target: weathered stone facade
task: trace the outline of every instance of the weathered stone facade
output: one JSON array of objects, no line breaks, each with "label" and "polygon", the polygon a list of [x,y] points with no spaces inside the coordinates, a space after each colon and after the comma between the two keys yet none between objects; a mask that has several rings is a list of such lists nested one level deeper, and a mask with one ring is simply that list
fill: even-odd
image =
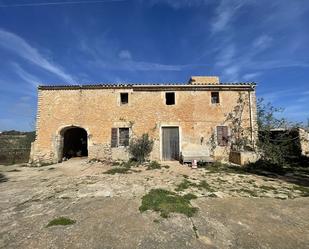
[{"label": "weathered stone facade", "polygon": [[[58,162],[62,160],[63,132],[71,127],[81,127],[87,131],[88,157],[102,160],[123,159],[128,159],[129,157],[126,147],[111,148],[111,128],[119,128],[126,127],[130,129],[130,137],[139,136],[147,132],[154,141],[154,146],[150,159],[157,160],[162,160],[162,149],[161,132],[162,127],[170,126],[179,127],[179,152],[192,145],[209,148],[213,157],[217,159],[229,159],[230,146],[217,146],[216,127],[223,125],[229,127],[229,133],[231,137],[231,121],[227,119],[228,114],[232,112],[237,104],[241,93],[246,104],[242,114],[242,125],[247,131],[247,135],[253,147],[257,136],[255,85],[250,83],[228,84],[220,84],[217,77],[211,77],[208,82],[206,77],[192,77],[188,84],[176,84],[90,85],[79,86],[75,85],[67,86],[39,86],[38,91],[38,107],[37,116],[36,139],[32,147],[31,162]],[[175,105],[165,105],[166,92],[175,92]],[[120,105],[120,93],[128,93],[128,104]],[[212,92],[219,92],[220,103],[213,104],[211,100]]]},{"label": "weathered stone facade", "polygon": [[309,132],[303,129],[298,129],[299,137],[299,141],[301,150],[301,154],[302,156],[306,156],[309,157]]}]

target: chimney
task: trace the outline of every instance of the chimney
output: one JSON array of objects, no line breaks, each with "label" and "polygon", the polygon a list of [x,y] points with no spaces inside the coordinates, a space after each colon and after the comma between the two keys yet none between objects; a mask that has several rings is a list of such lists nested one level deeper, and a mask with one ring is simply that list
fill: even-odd
[{"label": "chimney", "polygon": [[197,85],[201,85],[216,84],[220,84],[219,81],[219,77],[217,76],[191,76],[190,80],[189,80],[188,84]]}]

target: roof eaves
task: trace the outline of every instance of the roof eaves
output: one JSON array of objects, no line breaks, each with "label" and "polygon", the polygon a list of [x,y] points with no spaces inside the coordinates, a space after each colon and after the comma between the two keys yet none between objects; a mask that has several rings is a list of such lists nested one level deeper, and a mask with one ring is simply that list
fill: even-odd
[{"label": "roof eaves", "polygon": [[69,89],[67,90],[74,89],[100,89],[104,88],[108,89],[127,88],[154,88],[159,87],[157,88],[172,87],[192,88],[219,87],[245,87],[255,87],[257,83],[251,82],[225,82],[227,83],[213,84],[193,84],[195,85],[180,83],[123,83],[119,84],[101,83],[90,84],[80,85],[44,85],[39,85],[38,88],[40,90],[62,90]]}]

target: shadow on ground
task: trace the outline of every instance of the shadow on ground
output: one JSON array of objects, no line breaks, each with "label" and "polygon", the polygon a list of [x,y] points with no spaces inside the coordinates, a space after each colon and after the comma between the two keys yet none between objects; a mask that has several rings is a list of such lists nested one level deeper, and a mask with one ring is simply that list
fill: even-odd
[{"label": "shadow on ground", "polygon": [[290,164],[286,167],[271,167],[271,165],[267,165],[263,162],[259,162],[241,167],[233,165],[220,163],[208,164],[201,165],[201,167],[205,167],[205,169],[213,173],[230,173],[250,175],[257,175],[265,177],[275,179],[279,179],[291,183],[304,187],[309,187],[309,167],[299,167],[300,164]]},{"label": "shadow on ground", "polygon": [[0,183],[7,182],[8,180],[8,179],[4,174],[0,173]]}]

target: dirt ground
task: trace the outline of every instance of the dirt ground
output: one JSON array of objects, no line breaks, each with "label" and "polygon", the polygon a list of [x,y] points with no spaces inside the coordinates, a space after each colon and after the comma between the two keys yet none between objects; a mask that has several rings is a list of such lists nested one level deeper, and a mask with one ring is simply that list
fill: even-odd
[{"label": "dirt ground", "polygon": [[[309,198],[303,196],[302,188],[285,178],[274,178],[263,176],[218,172],[210,172],[204,169],[193,170],[175,163],[169,163],[169,168],[150,170],[138,167],[128,174],[104,174],[111,166],[98,163],[89,163],[84,159],[73,159],[63,163],[37,168],[24,167],[24,165],[0,166],[0,248],[115,248],[178,248],[216,248],[220,249],[231,248],[276,248],[280,249],[291,248],[309,248]],[[167,219],[161,218],[158,213],[150,211],[140,213],[141,197],[154,188],[161,188],[173,191],[177,191],[181,194],[194,193],[198,198],[190,202],[200,210],[192,219],[180,214],[173,214]],[[49,221],[62,216],[76,221],[74,225],[46,227]],[[193,185],[188,187],[176,190],[183,181],[198,183],[204,179],[212,188],[197,188]]]}]

